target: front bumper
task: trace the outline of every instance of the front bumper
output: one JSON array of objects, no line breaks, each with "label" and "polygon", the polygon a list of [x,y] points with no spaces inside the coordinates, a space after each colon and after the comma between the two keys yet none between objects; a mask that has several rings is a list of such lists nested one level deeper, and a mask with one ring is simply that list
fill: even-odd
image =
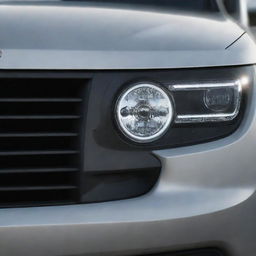
[{"label": "front bumper", "polygon": [[0,209],[0,255],[63,255],[132,255],[207,247],[216,247],[225,249],[233,256],[254,256],[256,248],[255,240],[256,228],[255,216],[256,206],[256,196],[255,191],[256,183],[255,159],[256,139],[256,114],[255,85],[248,103],[243,123],[235,133],[228,137],[217,141],[194,146],[153,152],[161,161],[163,166],[159,182],[149,194],[138,198],[113,202],[82,205],[46,207]]}]

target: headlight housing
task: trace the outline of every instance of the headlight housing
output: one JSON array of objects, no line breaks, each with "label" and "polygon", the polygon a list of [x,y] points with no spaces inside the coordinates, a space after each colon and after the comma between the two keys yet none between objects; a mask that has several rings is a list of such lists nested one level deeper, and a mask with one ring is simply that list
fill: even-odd
[{"label": "headlight housing", "polygon": [[161,86],[160,84],[149,82],[142,82],[133,84],[121,92],[117,100],[115,111],[116,121],[123,134],[131,140],[140,143],[146,143],[155,141],[162,137],[170,128],[171,123],[182,124],[224,122],[231,121],[236,118],[239,113],[242,94],[242,79],[231,81],[217,81],[177,84]]}]

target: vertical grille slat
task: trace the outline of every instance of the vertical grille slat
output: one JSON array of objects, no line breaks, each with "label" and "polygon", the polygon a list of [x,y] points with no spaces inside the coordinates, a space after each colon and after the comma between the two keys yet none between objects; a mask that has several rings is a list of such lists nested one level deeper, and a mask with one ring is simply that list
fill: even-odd
[{"label": "vertical grille slat", "polygon": [[0,98],[0,207],[25,206],[52,205],[71,203],[77,203],[79,199],[79,179],[81,164],[81,136],[82,129],[84,93],[86,85],[86,81],[81,79],[1,79],[0,87],[1,91]]}]

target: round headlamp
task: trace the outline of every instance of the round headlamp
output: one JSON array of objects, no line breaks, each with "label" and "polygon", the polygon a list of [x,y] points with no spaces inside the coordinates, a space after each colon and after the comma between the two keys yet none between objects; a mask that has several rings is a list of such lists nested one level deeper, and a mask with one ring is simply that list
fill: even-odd
[{"label": "round headlamp", "polygon": [[160,138],[168,129],[173,119],[174,111],[172,100],[168,94],[159,86],[149,83],[140,83],[130,87],[121,94],[117,101],[116,108],[116,120],[119,127],[125,136],[134,141],[142,143],[151,142]]}]

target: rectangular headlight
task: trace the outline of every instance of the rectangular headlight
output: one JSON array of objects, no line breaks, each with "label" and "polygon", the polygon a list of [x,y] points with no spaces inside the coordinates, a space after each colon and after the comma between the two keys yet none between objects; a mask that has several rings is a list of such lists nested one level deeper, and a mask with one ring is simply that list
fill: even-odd
[{"label": "rectangular headlight", "polygon": [[176,110],[176,116],[175,123],[192,123],[215,122],[219,122],[230,121],[236,118],[239,112],[242,94],[242,84],[240,80],[235,81],[223,82],[221,83],[217,82],[194,84],[185,84],[169,85],[168,87],[172,94],[174,98]]}]

